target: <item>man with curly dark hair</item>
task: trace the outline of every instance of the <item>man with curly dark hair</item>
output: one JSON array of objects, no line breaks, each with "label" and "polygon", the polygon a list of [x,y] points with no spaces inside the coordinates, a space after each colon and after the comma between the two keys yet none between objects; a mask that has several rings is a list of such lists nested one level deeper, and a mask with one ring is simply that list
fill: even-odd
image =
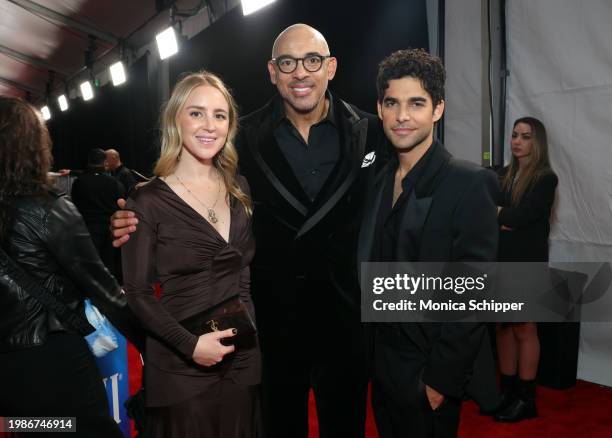
[{"label": "man with curly dark hair", "polygon": [[398,50],[386,58],[380,63],[377,78],[377,91],[378,101],[382,102],[385,96],[385,92],[389,86],[389,81],[406,77],[411,77],[420,80],[422,86],[431,98],[434,108],[444,101],[444,91],[446,75],[444,67],[439,58],[433,56],[421,49],[413,50]]},{"label": "man with curly dark hair", "polygon": [[[497,179],[493,173],[471,163],[455,160],[433,136],[434,125],[443,116],[445,71],[440,60],[422,50],[399,50],[381,62],[378,73],[378,111],[386,136],[395,148],[396,155],[378,174],[367,202],[359,240],[359,260],[364,261],[393,262],[495,261],[497,246],[497,225],[495,195],[497,191]],[[482,324],[444,323],[380,323],[373,326],[373,406],[381,438],[421,437],[453,437],[457,434],[461,401],[466,394],[475,398],[485,409],[494,406],[496,402],[494,366],[486,327]]]}]

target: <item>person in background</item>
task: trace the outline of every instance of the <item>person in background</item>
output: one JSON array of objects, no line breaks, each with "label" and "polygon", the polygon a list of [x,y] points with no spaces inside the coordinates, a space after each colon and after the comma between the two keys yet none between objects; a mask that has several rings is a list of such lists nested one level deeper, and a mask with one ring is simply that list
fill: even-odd
[{"label": "person in background", "polygon": [[[122,249],[125,288],[130,305],[151,334],[147,339],[144,377],[147,410],[146,435],[151,438],[261,438],[259,387],[261,376],[260,355],[256,337],[251,335],[249,342],[234,346],[231,338],[235,333],[231,328],[198,336],[185,329],[179,321],[206,310],[237,294],[253,315],[254,311],[250,293],[250,263],[256,249],[251,229],[252,204],[246,179],[237,174],[237,154],[233,143],[238,127],[237,111],[233,98],[221,80],[210,72],[187,74],[177,83],[163,112],[161,130],[161,154],[154,170],[156,178],[132,193],[126,207],[135,212],[139,220],[139,228]],[[157,280],[161,285],[161,299],[156,299],[152,285]]]},{"label": "person in background", "polygon": [[[516,120],[513,127],[511,145],[512,156],[510,164],[501,171],[501,184],[502,192],[498,207],[499,239],[498,262],[548,262],[548,241],[550,229],[549,223],[558,180],[550,165],[546,130],[542,122],[532,117],[525,117]],[[533,322],[522,323],[499,323],[496,328],[497,347],[501,377],[501,386],[503,402],[493,419],[502,422],[515,422],[538,416],[535,402],[536,388],[536,381],[540,352],[537,324]]]},{"label": "person in background", "polygon": [[129,169],[122,163],[119,152],[114,149],[108,149],[105,151],[106,157],[106,164],[112,176],[118,179],[125,188],[126,195],[129,195],[136,184],[136,181],[130,169]]},{"label": "person in background", "polygon": [[[47,129],[38,112],[28,103],[19,98],[0,96],[0,267],[0,373],[2,380],[0,387],[0,412],[3,416],[42,417],[56,416],[76,417],[76,432],[70,436],[89,438],[122,438],[122,433],[110,415],[106,392],[97,365],[83,336],[94,330],[85,320],[84,299],[89,298],[137,347],[142,348],[142,334],[127,306],[127,300],[120,287],[101,261],[93,244],[80,214],[67,197],[53,190],[47,175],[51,165],[51,142]],[[45,295],[50,296],[60,305],[49,306],[30,293],[34,286]],[[32,279],[29,289],[17,280],[21,272]]]},{"label": "person in background", "polygon": [[110,222],[109,218],[117,209],[117,199],[125,197],[125,190],[123,185],[117,180],[106,172],[106,153],[101,149],[91,149],[88,155],[88,170],[77,178],[72,185],[71,194],[72,201],[80,212],[87,226],[90,235],[104,264],[113,274],[117,274],[115,254],[115,250],[108,232]]}]

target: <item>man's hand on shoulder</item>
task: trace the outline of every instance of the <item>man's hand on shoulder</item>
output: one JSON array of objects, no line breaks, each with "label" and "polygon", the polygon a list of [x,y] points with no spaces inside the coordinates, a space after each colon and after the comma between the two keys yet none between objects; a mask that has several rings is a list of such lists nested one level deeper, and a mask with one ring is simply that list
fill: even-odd
[{"label": "man's hand on shoulder", "polygon": [[122,209],[117,211],[111,216],[110,223],[110,230],[113,242],[112,243],[114,247],[119,248],[129,240],[129,234],[135,232],[137,227],[138,221],[134,212],[128,210],[124,210],[126,203],[125,199],[121,198],[117,200],[117,205]]}]

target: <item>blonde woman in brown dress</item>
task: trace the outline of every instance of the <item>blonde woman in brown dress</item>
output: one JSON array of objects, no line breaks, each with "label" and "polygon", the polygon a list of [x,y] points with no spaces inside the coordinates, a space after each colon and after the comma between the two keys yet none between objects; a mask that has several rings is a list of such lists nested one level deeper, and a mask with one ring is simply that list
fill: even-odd
[{"label": "blonde woman in brown dress", "polygon": [[[197,438],[252,438],[261,436],[259,414],[260,355],[256,339],[239,348],[232,346],[233,329],[196,336],[185,329],[179,321],[203,311],[238,293],[252,315],[249,266],[255,247],[250,225],[252,207],[246,180],[236,174],[237,156],[233,143],[237,130],[237,112],[232,96],[219,78],[208,72],[188,74],[176,85],[162,115],[162,145],[160,158],[155,168],[156,179],[132,193],[126,208],[134,211],[139,221],[137,230],[123,248],[123,272],[129,304],[149,331],[145,361],[145,389],[147,409],[147,431],[150,437]],[[162,292],[158,301],[151,285],[159,280]]]}]

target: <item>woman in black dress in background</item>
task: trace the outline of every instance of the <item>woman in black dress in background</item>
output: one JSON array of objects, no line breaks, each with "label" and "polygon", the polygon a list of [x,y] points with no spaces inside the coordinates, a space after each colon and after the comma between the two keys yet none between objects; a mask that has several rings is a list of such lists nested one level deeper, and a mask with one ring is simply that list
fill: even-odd
[{"label": "woman in black dress in background", "polygon": [[[524,117],[515,121],[512,133],[512,157],[510,165],[504,169],[501,182],[502,196],[498,210],[498,219],[500,227],[498,260],[502,262],[548,262],[548,240],[550,229],[549,221],[558,179],[551,168],[549,160],[546,130],[540,121],[531,117]],[[500,366],[503,401],[501,409],[495,416],[496,421],[514,422],[537,416],[535,401],[535,385],[540,353],[540,347],[536,323],[532,322],[506,323],[497,325],[497,346]]]},{"label": "woman in black dress in background", "polygon": [[[147,339],[145,377],[148,436],[152,438],[260,438],[258,386],[260,381],[260,359],[258,346],[254,337],[250,346],[234,348],[231,344],[232,329],[195,336],[178,322],[211,307],[238,293],[252,314],[249,264],[254,254],[255,243],[251,231],[251,203],[246,179],[236,174],[237,156],[233,143],[237,130],[237,113],[232,96],[218,77],[206,71],[185,76],[175,87],[162,115],[162,145],[160,158],[155,168],[157,178],[132,193],[126,207],[134,211],[139,221],[138,228],[123,247],[123,274],[129,303],[151,334]],[[152,286],[155,281],[161,282],[161,298],[156,300]]]}]

